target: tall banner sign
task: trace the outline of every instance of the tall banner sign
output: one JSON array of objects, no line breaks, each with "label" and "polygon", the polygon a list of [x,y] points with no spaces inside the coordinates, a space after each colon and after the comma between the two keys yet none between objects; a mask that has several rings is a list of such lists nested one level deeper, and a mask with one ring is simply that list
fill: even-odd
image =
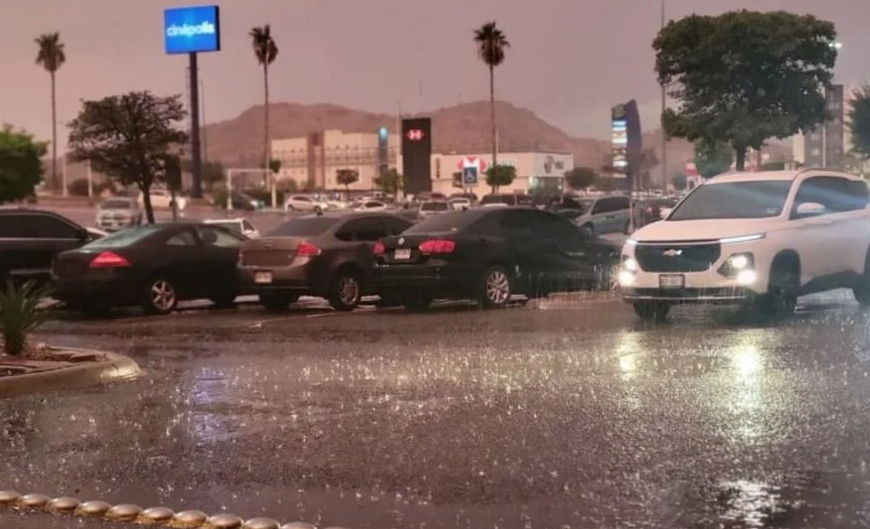
[{"label": "tall banner sign", "polygon": [[401,142],[401,151],[403,160],[402,167],[402,172],[405,178],[405,193],[416,194],[432,190],[431,167],[432,142],[431,133],[431,118],[426,118],[402,119],[401,130],[402,135]]},{"label": "tall banner sign", "polygon": [[384,173],[388,170],[389,152],[388,138],[389,136],[387,127],[381,127],[378,131],[378,176]]},{"label": "tall banner sign", "polygon": [[631,191],[640,169],[643,155],[642,132],[638,108],[636,100],[632,100],[612,107],[611,114],[612,160],[613,176],[627,178],[628,189]]}]

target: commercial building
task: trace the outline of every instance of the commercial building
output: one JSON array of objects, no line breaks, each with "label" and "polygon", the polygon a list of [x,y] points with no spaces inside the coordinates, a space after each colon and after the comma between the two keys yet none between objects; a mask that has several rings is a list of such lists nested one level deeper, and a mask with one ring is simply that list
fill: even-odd
[{"label": "commercial building", "polygon": [[281,161],[282,166],[277,178],[279,182],[293,181],[298,189],[316,190],[345,188],[336,182],[337,171],[347,169],[357,171],[359,180],[348,187],[352,190],[371,190],[375,188],[375,179],[385,165],[390,168],[397,167],[399,140],[396,134],[388,134],[385,128],[369,133],[365,132],[347,133],[337,130],[326,130],[312,133],[302,137],[272,140],[273,157]]},{"label": "commercial building", "polygon": [[828,110],[832,116],[830,120],[811,131],[793,136],[793,157],[794,161],[808,167],[822,167],[840,169],[847,169],[847,156],[852,147],[851,139],[846,122],[850,110],[853,88],[842,85],[833,85],[825,94]]},{"label": "commercial building", "polygon": [[[574,168],[573,155],[561,153],[533,152],[504,152],[498,154],[498,165],[510,165],[516,169],[516,178],[510,185],[500,187],[499,193],[555,193],[564,189],[564,173]],[[458,192],[463,188],[480,196],[490,193],[491,189],[486,183],[485,172],[492,164],[492,154],[477,153],[471,154],[449,153],[432,153],[431,158],[431,191],[447,194]],[[461,185],[454,176],[457,173],[461,176]],[[397,164],[401,166],[401,159]]]}]

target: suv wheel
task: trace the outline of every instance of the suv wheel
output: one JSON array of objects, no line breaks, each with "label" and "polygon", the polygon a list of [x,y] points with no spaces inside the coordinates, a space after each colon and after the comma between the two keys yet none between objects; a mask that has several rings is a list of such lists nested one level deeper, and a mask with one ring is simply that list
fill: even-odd
[{"label": "suv wheel", "polygon": [[870,306],[870,250],[868,250],[865,260],[864,273],[859,278],[852,290],[855,298],[858,303],[863,306]]},{"label": "suv wheel", "polygon": [[150,279],[147,283],[142,304],[143,309],[147,314],[162,315],[168,314],[176,308],[178,301],[177,292],[174,286],[168,279],[161,277]]},{"label": "suv wheel", "polygon": [[651,321],[660,321],[665,319],[671,308],[669,304],[660,302],[639,302],[633,304],[634,311],[640,319]]},{"label": "suv wheel", "polygon": [[508,271],[502,266],[496,265],[489,268],[483,275],[478,296],[478,300],[483,308],[499,308],[503,307],[510,301],[512,294],[512,282]]},{"label": "suv wheel", "polygon": [[793,263],[775,260],[771,270],[768,288],[768,292],[757,300],[757,308],[764,316],[778,318],[786,317],[794,313],[797,305],[797,294],[800,282],[799,270]]},{"label": "suv wheel", "polygon": [[297,301],[300,295],[294,293],[277,291],[279,292],[259,293],[259,302],[267,311],[274,312],[279,312],[287,309],[289,305]]},{"label": "suv wheel", "polygon": [[362,289],[358,274],[348,270],[342,271],[340,270],[331,281],[329,289],[328,301],[335,310],[342,311],[352,311],[358,306],[362,296]]}]

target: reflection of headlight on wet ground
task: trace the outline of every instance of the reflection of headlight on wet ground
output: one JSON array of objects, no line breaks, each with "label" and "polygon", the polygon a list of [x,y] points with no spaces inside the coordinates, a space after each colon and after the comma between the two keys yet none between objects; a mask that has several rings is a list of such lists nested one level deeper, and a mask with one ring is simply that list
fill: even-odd
[{"label": "reflection of headlight on wet ground", "polygon": [[636,359],[635,355],[631,354],[629,355],[621,356],[619,359],[619,363],[620,371],[625,374],[630,374],[634,372],[636,368]]},{"label": "reflection of headlight on wet ground", "polygon": [[745,347],[734,352],[733,357],[733,366],[738,375],[742,377],[750,377],[756,375],[762,368],[760,356],[758,350],[754,347]]}]

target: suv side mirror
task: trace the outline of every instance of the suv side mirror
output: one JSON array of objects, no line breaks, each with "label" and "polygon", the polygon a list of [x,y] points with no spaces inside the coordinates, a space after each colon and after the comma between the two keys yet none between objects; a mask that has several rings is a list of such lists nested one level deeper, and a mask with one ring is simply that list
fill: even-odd
[{"label": "suv side mirror", "polygon": [[806,202],[798,205],[795,212],[798,218],[815,216],[823,214],[826,210],[825,206],[819,203],[811,202]]}]

